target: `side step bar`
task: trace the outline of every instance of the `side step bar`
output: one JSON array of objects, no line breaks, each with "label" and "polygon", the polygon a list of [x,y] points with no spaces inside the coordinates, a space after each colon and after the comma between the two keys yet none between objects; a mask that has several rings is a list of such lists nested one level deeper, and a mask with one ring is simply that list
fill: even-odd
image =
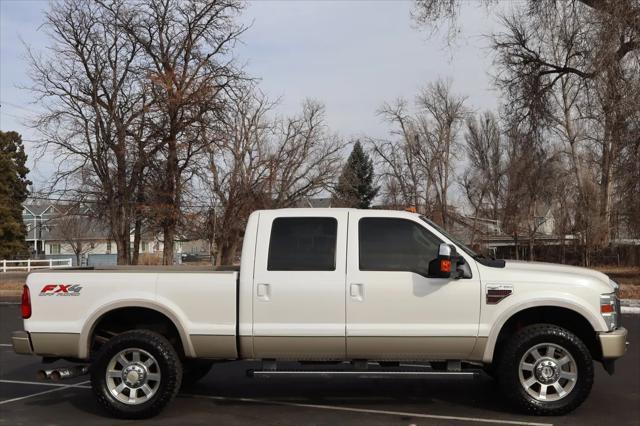
[{"label": "side step bar", "polygon": [[454,377],[472,379],[479,377],[479,371],[378,371],[373,370],[361,371],[334,371],[312,370],[272,370],[247,370],[248,377],[259,378],[329,378],[348,377],[372,379],[401,378],[410,379],[439,378],[450,378]]}]

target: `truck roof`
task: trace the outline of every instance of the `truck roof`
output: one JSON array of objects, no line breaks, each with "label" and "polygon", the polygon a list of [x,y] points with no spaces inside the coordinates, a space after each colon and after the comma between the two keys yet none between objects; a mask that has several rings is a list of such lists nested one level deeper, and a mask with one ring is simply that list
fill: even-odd
[{"label": "truck roof", "polygon": [[412,217],[419,216],[419,214],[403,210],[377,209],[365,209],[333,207],[303,207],[299,208],[294,208],[265,209],[253,211],[257,213],[265,211],[274,211],[284,215],[300,215],[303,211],[305,215],[315,212],[322,214],[333,213],[343,211],[351,212],[360,211],[365,211],[376,216],[381,216],[400,217],[398,216]]}]

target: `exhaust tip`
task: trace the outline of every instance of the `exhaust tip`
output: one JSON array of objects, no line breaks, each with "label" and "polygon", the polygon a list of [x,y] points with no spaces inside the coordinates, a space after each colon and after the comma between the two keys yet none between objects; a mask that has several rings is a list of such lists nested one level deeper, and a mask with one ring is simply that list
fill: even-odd
[{"label": "exhaust tip", "polygon": [[49,376],[45,370],[39,370],[36,374],[36,378],[39,380],[46,380],[50,377]]}]

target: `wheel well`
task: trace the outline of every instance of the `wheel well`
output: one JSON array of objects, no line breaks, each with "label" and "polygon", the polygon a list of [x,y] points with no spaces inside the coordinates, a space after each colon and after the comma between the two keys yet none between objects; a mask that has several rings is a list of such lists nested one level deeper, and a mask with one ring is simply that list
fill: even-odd
[{"label": "wheel well", "polygon": [[94,353],[108,340],[114,336],[130,330],[139,329],[144,329],[153,331],[165,337],[174,347],[180,356],[184,357],[184,351],[178,330],[172,320],[165,315],[153,309],[140,307],[125,307],[112,310],[102,315],[95,323],[89,340],[90,348],[90,354]]},{"label": "wheel well", "polygon": [[506,341],[514,334],[521,329],[529,325],[538,324],[553,324],[564,328],[572,332],[584,342],[595,360],[601,360],[602,357],[601,350],[596,333],[588,320],[578,313],[570,309],[559,307],[545,306],[525,309],[515,314],[505,323],[501,329],[496,342],[493,358],[496,361],[500,355],[500,351]]}]

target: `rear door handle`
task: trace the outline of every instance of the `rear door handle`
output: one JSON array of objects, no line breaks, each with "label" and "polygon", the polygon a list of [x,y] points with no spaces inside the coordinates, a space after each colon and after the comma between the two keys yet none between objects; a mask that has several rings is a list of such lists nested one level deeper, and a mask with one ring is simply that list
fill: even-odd
[{"label": "rear door handle", "polygon": [[356,301],[361,302],[364,300],[364,285],[359,283],[354,283],[350,284],[350,297]]},{"label": "rear door handle", "polygon": [[259,300],[268,301],[270,300],[270,284],[262,283],[258,284],[257,285],[257,297]]}]

